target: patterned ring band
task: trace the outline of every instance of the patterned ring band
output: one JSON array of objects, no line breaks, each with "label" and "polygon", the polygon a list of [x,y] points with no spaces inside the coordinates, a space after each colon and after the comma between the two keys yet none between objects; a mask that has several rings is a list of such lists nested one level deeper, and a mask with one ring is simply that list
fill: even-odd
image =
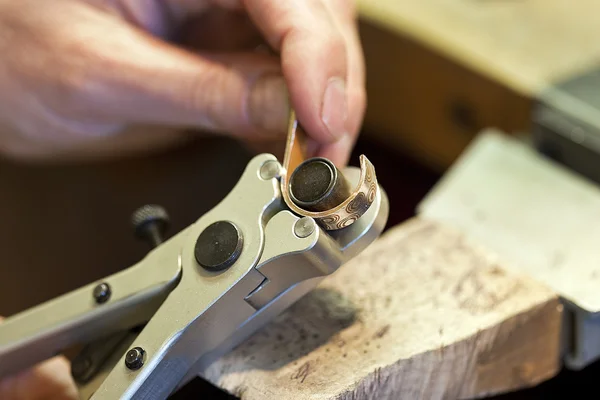
[{"label": "patterned ring band", "polygon": [[364,154],[360,156],[360,175],[358,184],[349,197],[338,205],[328,210],[316,212],[303,209],[293,202],[290,195],[290,174],[306,159],[306,135],[296,120],[295,114],[292,110],[291,114],[284,159],[284,170],[281,180],[281,188],[283,197],[286,204],[292,211],[302,216],[311,217],[326,230],[334,230],[341,229],[350,225],[359,219],[369,208],[375,199],[378,189],[378,185],[374,167]]}]

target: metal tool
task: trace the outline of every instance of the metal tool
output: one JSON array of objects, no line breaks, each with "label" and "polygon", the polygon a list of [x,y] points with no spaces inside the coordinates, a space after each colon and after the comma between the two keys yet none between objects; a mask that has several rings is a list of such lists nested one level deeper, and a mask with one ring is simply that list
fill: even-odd
[{"label": "metal tool", "polygon": [[[168,222],[167,214],[157,207],[145,207],[136,216],[137,232],[154,246],[144,259],[129,268],[9,318],[0,325],[0,379],[59,353],[74,344],[87,344],[73,363],[73,374],[93,399],[164,399],[189,378],[199,373],[213,361],[234,347],[313,288],[323,279],[362,251],[379,236],[388,220],[388,201],[384,191],[377,183],[372,165],[362,160],[362,167],[369,166],[368,170],[349,167],[340,172],[327,161],[319,159],[317,168],[332,168],[326,174],[300,170],[293,184],[294,193],[312,194],[312,207],[321,210],[316,218],[291,200],[288,172],[272,154],[261,154],[250,161],[236,186],[216,207],[164,243],[160,234]],[[326,216],[351,214],[343,224],[329,224]],[[356,192],[338,191],[340,181],[343,187],[357,187]],[[290,129],[296,135],[297,124],[293,118]],[[360,194],[365,186],[369,190],[368,195]],[[331,192],[335,192],[337,200],[332,203]]]}]

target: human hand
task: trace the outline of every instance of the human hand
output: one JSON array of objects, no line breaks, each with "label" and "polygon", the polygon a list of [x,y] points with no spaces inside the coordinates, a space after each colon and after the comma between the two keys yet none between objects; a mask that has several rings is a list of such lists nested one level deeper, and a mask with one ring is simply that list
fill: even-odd
[{"label": "human hand", "polygon": [[[365,107],[364,66],[356,25],[353,0],[172,0],[156,1],[134,0],[0,0],[0,94],[0,152],[13,157],[35,159],[67,154],[93,154],[120,151],[133,147],[144,147],[151,140],[162,142],[181,139],[171,132],[152,134],[148,131],[125,129],[132,126],[160,126],[187,127],[230,134],[242,139],[285,134],[290,100],[302,125],[313,140],[316,155],[327,157],[339,164],[345,164],[361,125]],[[280,57],[249,50],[261,42],[263,36]]]},{"label": "human hand", "polygon": [[[67,359],[61,356],[57,356],[43,362],[32,368],[0,381],[0,399],[7,400],[75,400],[79,398],[76,386],[70,374],[70,365]],[[0,325],[2,322],[2,317],[0,317]]]}]

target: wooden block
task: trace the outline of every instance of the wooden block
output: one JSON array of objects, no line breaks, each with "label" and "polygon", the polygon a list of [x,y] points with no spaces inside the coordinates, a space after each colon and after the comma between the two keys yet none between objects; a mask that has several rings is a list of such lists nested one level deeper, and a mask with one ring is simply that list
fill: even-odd
[{"label": "wooden block", "polygon": [[591,313],[600,312],[600,254],[597,249],[600,238],[600,227],[594,223],[600,218],[600,187],[557,164],[548,160],[520,141],[492,130],[483,133],[421,203],[417,210],[423,218],[450,225],[500,255],[513,270],[524,273],[543,283],[568,300]]},{"label": "wooden block", "polygon": [[529,130],[532,109],[541,92],[559,82],[597,67],[600,51],[594,40],[600,33],[597,16],[600,11],[600,3],[593,0],[578,1],[575,7],[570,0],[486,1],[460,0],[357,0],[362,21],[362,38],[367,64],[367,88],[369,104],[364,125],[370,134],[412,154],[433,168],[443,170],[450,166],[480,130],[493,126],[509,134]]},{"label": "wooden block", "polygon": [[212,365],[201,376],[242,399],[322,399],[473,398],[527,387],[552,377],[559,367],[561,307],[556,296],[543,285],[505,270],[505,265],[489,252],[476,246],[454,231],[435,223],[414,219],[389,231],[360,256],[327,279],[317,288],[236,349]]}]

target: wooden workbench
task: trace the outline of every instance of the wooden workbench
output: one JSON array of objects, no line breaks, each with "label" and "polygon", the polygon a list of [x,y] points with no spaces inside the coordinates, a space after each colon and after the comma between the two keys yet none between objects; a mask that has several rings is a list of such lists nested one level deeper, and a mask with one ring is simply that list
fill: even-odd
[{"label": "wooden workbench", "polygon": [[568,0],[488,1],[462,0],[357,0],[362,20],[361,33],[367,61],[369,103],[365,125],[379,138],[416,157],[437,170],[446,170],[478,132],[489,127],[498,128],[510,134],[529,130],[531,110],[541,92],[556,83],[600,66],[600,48],[596,39],[600,33],[598,22],[600,3],[592,0],[572,1]]},{"label": "wooden workbench", "polygon": [[[480,242],[462,225],[418,217],[392,228],[362,256],[345,267],[259,333],[202,374],[207,380],[243,399],[259,399],[472,398],[529,387],[555,376],[560,366],[561,307],[556,288],[517,269],[517,259],[490,244],[496,236],[490,235]],[[368,67],[369,106],[365,126],[371,135],[415,156],[438,170],[447,169],[481,129],[493,126],[511,133],[528,130],[531,109],[539,92],[558,81],[596,66],[600,51],[595,41],[600,3],[579,0],[580,13],[568,0],[495,1],[441,0],[360,0],[361,30]],[[144,202],[162,202],[174,214],[175,232],[220,199],[237,177],[248,155],[237,148],[203,143],[174,155],[79,169],[4,166],[2,170],[2,242],[12,244],[3,249],[3,260],[15,276],[3,275],[2,307],[7,314],[22,308],[80,285],[137,260],[146,248],[135,245],[127,222],[130,211]],[[200,181],[220,188],[209,196],[201,191]],[[22,290],[32,273],[40,278],[25,294]],[[65,254],[71,256],[60,265],[55,261]],[[237,161],[225,162],[225,154]]]},{"label": "wooden workbench", "polygon": [[600,349],[597,337],[600,296],[597,289],[600,278],[599,230],[593,223],[600,215],[600,191],[598,185],[535,152],[527,143],[496,130],[483,131],[418,206],[416,217],[391,229],[361,255],[326,280],[323,285],[202,374],[213,383],[244,400],[289,398],[296,399],[388,399],[405,398],[434,399],[479,398],[535,385],[555,376],[562,364],[577,371],[599,360]]},{"label": "wooden workbench", "polygon": [[[357,399],[370,398],[469,398],[526,387],[555,375],[558,365],[561,308],[553,297],[576,293],[575,280],[562,277],[570,268],[588,272],[596,266],[551,251],[557,236],[538,236],[525,209],[504,210],[511,218],[497,216],[496,225],[477,219],[476,210],[471,203],[453,209],[450,195],[444,196],[424,216],[392,230],[358,262],[341,271],[340,276],[361,276],[365,269],[376,274],[357,283],[335,276],[324,285],[325,290],[308,298],[249,342],[214,366],[205,376],[212,382],[244,399],[265,398]],[[597,21],[600,3],[589,0],[575,3],[567,0],[494,1],[442,0],[359,0],[362,39],[367,61],[368,108],[365,125],[372,136],[414,156],[439,172],[448,169],[482,129],[493,127],[508,135],[529,132],[532,111],[541,94],[556,84],[599,66],[600,49],[595,40],[600,31]],[[318,297],[331,289],[344,295],[340,298],[357,305],[358,321],[331,328],[320,313],[336,307],[337,299]],[[510,312],[504,314],[494,307],[468,316],[461,313],[458,299],[440,301],[451,287],[469,287],[466,303],[496,303],[490,299],[508,299]],[[547,285],[551,293],[541,306],[509,291],[489,280],[495,270],[528,293],[537,291],[528,285]],[[481,338],[487,333],[494,337],[511,337],[515,343],[543,344],[533,354]],[[484,359],[480,345],[509,363],[492,363],[496,382],[478,360]],[[481,261],[473,271],[483,274],[473,279],[467,266],[475,253],[501,259],[489,264]],[[295,339],[290,350],[278,348],[277,337]],[[446,240],[452,243],[454,258],[446,258]],[[576,214],[585,221],[585,209],[574,207],[572,217]],[[545,321],[544,333],[552,332],[551,339],[538,331],[540,321]],[[425,231],[417,247],[409,238]],[[578,295],[582,301],[595,294],[587,290]],[[401,299],[386,308],[385,298]],[[463,231],[470,238],[466,243],[459,239]],[[378,338],[378,330],[388,326],[383,337]],[[583,200],[575,194],[571,205]],[[448,328],[458,321],[461,329]],[[472,173],[484,174],[473,165]],[[320,337],[312,339],[310,335],[316,331]],[[552,268],[560,261],[561,271]],[[566,194],[557,201],[568,202]],[[570,186],[568,177],[561,184]],[[452,225],[457,231],[445,230]],[[510,230],[502,230],[510,222]]]},{"label": "wooden workbench", "polygon": [[316,400],[417,399],[442,399],[475,398],[530,387],[555,375],[560,367],[560,335],[562,308],[555,294],[544,286],[520,274],[509,271],[501,259],[458,232],[443,225],[416,218],[392,229],[360,256],[344,266],[291,308],[232,352],[215,363],[201,376],[243,400],[312,399]]}]

